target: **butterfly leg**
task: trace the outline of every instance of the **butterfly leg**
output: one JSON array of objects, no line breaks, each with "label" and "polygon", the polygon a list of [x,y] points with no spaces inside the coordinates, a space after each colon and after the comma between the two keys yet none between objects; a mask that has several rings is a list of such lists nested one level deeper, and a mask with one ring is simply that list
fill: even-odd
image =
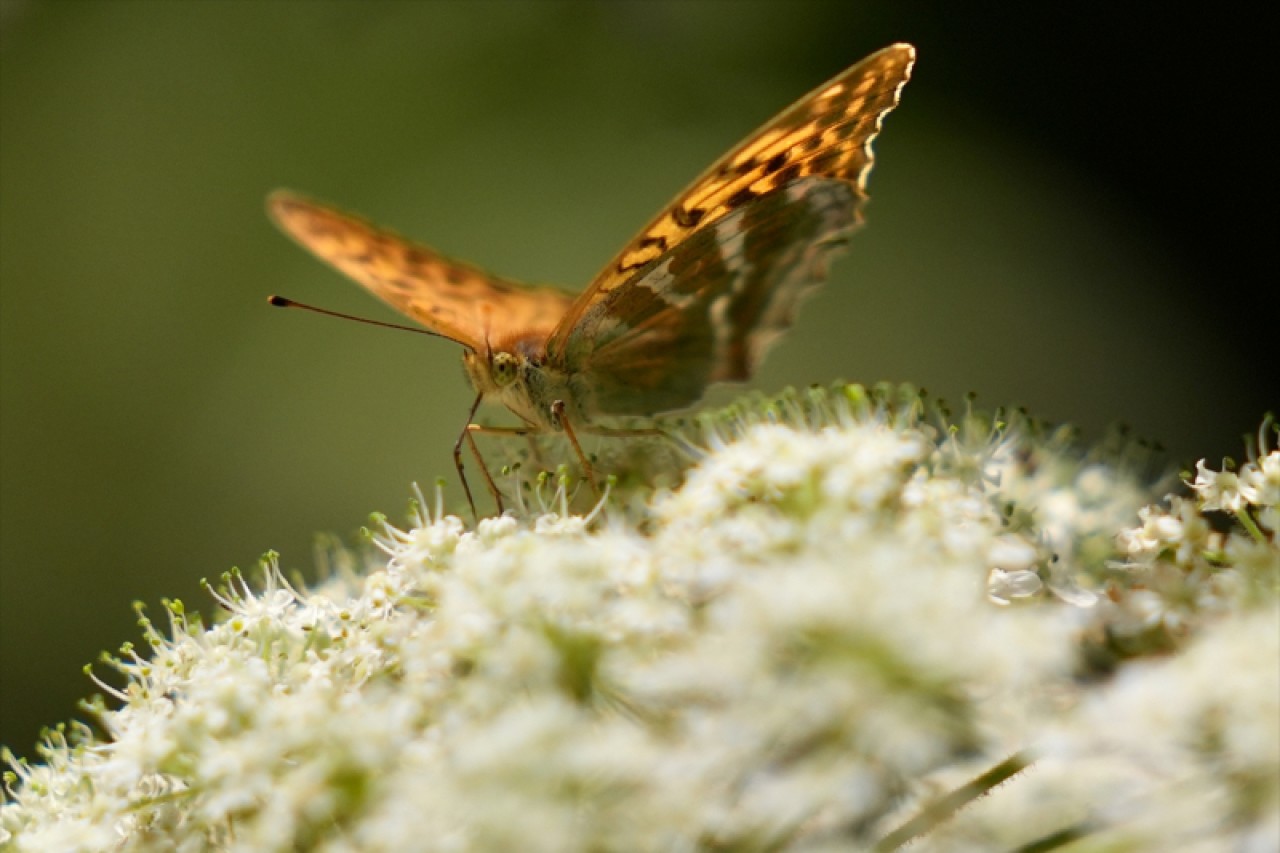
[{"label": "butterfly leg", "polygon": [[479,424],[469,423],[465,431],[465,438],[476,460],[488,489],[495,502],[498,516],[502,514],[505,509],[501,494],[496,485],[481,454],[474,437],[477,432],[487,432],[491,430]]},{"label": "butterfly leg", "polygon": [[[464,440],[468,440],[486,478],[491,483],[491,479],[475,445],[474,440],[470,435],[473,424],[472,420],[484,396],[479,394],[470,408],[467,418],[467,422],[458,437],[453,448],[453,456],[456,469],[465,492],[474,521],[478,523],[479,517],[471,490],[465,474],[462,458],[462,447]],[[503,511],[500,498],[497,502],[499,514]]]},{"label": "butterfly leg", "polygon": [[583,469],[583,474],[597,499],[603,497],[596,483],[593,468],[583,451],[572,426],[566,415],[566,406],[563,400],[556,400],[551,406],[551,412],[555,421],[561,426],[569,440]]},{"label": "butterfly leg", "polygon": [[504,504],[499,490],[488,469],[474,437],[476,433],[490,435],[527,437],[532,443],[533,434],[542,431],[536,427],[495,427],[474,423],[468,423],[464,433],[465,439],[477,461],[487,486],[495,502],[499,515],[504,511]]}]

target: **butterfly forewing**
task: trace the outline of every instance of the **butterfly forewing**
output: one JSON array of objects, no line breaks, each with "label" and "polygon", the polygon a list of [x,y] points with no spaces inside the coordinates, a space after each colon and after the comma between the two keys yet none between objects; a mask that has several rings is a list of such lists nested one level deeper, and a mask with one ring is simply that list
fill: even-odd
[{"label": "butterfly forewing", "polygon": [[281,190],[270,197],[267,208],[278,225],[304,247],[356,281],[397,310],[427,327],[476,351],[484,351],[486,342],[506,339],[517,334],[549,334],[573,302],[574,296],[553,287],[537,287],[496,277],[470,265],[456,261],[349,214]]},{"label": "butterfly forewing", "polygon": [[607,415],[651,414],[685,407],[697,401],[710,383],[748,379],[776,338],[791,324],[799,301],[823,279],[829,257],[854,228],[856,189],[848,182],[814,177],[801,179],[749,202],[685,239],[625,286],[613,290],[589,308],[567,338],[565,356],[569,372],[582,375],[588,410]]},{"label": "butterfly forewing", "polygon": [[896,106],[901,88],[908,81],[916,53],[911,45],[897,44],[872,54],[791,106],[711,166],[607,265],[569,310],[554,331],[547,347],[554,360],[564,358],[566,345],[583,317],[612,291],[637,280],[637,276],[694,233],[711,226],[738,207],[809,176],[842,180],[853,188],[854,218],[865,195],[865,180],[872,163],[871,145],[885,115]]}]

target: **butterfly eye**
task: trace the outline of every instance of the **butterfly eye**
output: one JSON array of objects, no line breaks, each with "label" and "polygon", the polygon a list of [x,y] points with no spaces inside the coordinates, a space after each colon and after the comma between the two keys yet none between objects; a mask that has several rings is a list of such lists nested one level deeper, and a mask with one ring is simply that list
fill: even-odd
[{"label": "butterfly eye", "polygon": [[514,355],[504,352],[498,352],[493,357],[491,363],[492,378],[497,386],[505,387],[515,380],[517,373],[517,360]]}]

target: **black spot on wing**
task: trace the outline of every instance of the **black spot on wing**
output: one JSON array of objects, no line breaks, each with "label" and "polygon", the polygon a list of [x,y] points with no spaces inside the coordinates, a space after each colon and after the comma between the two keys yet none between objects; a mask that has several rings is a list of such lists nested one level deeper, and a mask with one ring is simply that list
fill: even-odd
[{"label": "black spot on wing", "polygon": [[785,149],[774,156],[765,164],[765,173],[770,174],[778,171],[784,167],[789,159],[791,153],[789,149]]},{"label": "black spot on wing", "polygon": [[801,163],[792,163],[779,170],[775,177],[778,186],[788,184],[799,177],[803,168]]},{"label": "black spot on wing", "polygon": [[706,214],[706,210],[701,208],[693,208],[687,209],[682,206],[678,205],[672,210],[671,215],[676,224],[683,228],[692,228],[696,227]]},{"label": "black spot on wing", "polygon": [[744,206],[756,198],[758,194],[748,187],[744,187],[734,192],[726,201],[726,204],[730,210]]}]

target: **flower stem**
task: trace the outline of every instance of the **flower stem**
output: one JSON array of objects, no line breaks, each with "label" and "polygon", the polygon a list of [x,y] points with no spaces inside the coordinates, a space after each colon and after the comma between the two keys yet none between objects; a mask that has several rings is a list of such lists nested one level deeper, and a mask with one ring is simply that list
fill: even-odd
[{"label": "flower stem", "polygon": [[1258,544],[1266,544],[1268,540],[1252,517],[1247,507],[1242,507],[1236,514],[1237,518]]},{"label": "flower stem", "polygon": [[901,847],[913,839],[928,832],[968,804],[987,793],[1031,765],[1034,760],[1024,753],[1020,752],[1012,755],[982,774],[926,806],[912,818],[880,840],[872,849],[877,853],[888,853]]}]

